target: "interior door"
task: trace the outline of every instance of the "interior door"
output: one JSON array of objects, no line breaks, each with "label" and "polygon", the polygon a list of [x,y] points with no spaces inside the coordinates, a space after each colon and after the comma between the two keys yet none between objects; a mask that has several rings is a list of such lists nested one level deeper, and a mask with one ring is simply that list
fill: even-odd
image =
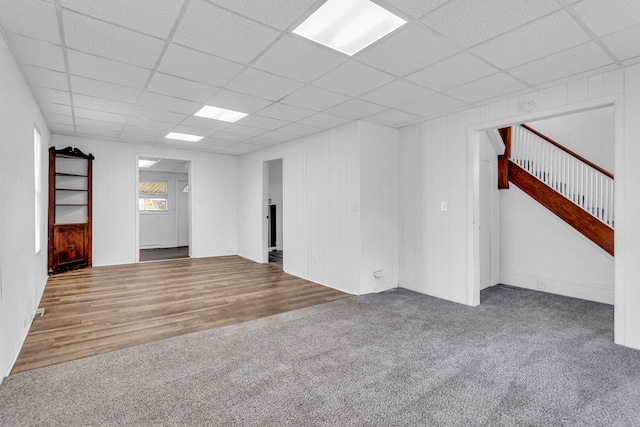
[{"label": "interior door", "polygon": [[[188,188],[188,181],[178,180],[177,185],[178,189],[177,193],[178,229],[178,242],[179,246],[189,246],[189,206],[188,201],[189,197]],[[184,191],[186,187],[187,191]]]},{"label": "interior door", "polygon": [[480,289],[486,288],[492,285],[491,276],[491,218],[492,194],[491,165],[490,161],[480,160],[480,166],[479,211],[480,245]]}]

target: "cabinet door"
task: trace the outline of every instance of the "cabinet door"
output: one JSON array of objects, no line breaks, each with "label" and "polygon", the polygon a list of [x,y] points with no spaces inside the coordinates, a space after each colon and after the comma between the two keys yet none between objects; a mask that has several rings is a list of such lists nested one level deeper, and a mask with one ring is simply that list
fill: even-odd
[{"label": "cabinet door", "polygon": [[84,266],[87,264],[87,228],[86,224],[75,224],[71,225],[56,225],[54,229],[54,263],[58,271],[63,271]]}]

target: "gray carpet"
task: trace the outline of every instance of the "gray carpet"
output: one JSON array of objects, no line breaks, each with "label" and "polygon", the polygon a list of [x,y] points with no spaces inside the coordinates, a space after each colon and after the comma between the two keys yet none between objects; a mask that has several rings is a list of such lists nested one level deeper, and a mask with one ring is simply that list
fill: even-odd
[{"label": "gray carpet", "polygon": [[471,425],[640,425],[640,352],[613,344],[613,307],[539,292],[497,286],[482,292],[482,306],[471,308],[402,290],[351,298],[240,324],[170,339],[8,377],[0,388],[0,424],[8,426],[32,425],[63,426],[110,425],[297,425],[395,426],[414,425],[452,426]]}]

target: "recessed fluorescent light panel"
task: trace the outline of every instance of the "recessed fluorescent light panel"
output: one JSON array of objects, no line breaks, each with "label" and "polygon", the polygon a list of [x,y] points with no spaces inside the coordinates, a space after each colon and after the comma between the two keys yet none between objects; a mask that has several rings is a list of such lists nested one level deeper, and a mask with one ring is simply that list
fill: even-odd
[{"label": "recessed fluorescent light panel", "polygon": [[406,21],[378,5],[368,0],[328,0],[292,32],[351,56],[405,24]]},{"label": "recessed fluorescent light panel", "polygon": [[170,132],[165,138],[168,139],[172,139],[185,141],[192,142],[197,142],[204,138],[203,137],[194,135],[178,133],[174,132]]},{"label": "recessed fluorescent light panel", "polygon": [[159,160],[140,159],[139,160],[139,168],[148,168],[152,166],[158,162]]},{"label": "recessed fluorescent light panel", "polygon": [[225,109],[207,105],[205,106],[193,115],[206,118],[222,121],[233,123],[248,115],[245,113]]}]

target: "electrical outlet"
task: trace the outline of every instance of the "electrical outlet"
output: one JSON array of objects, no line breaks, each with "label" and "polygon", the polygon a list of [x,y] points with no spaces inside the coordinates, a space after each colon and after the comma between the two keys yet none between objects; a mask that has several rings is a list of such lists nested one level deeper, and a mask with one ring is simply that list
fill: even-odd
[{"label": "electrical outlet", "polygon": [[385,275],[383,275],[383,270],[377,270],[373,272],[375,278],[381,278]]},{"label": "electrical outlet", "polygon": [[537,283],[537,288],[540,290],[545,290],[546,286],[546,283],[542,280],[538,280]]}]

